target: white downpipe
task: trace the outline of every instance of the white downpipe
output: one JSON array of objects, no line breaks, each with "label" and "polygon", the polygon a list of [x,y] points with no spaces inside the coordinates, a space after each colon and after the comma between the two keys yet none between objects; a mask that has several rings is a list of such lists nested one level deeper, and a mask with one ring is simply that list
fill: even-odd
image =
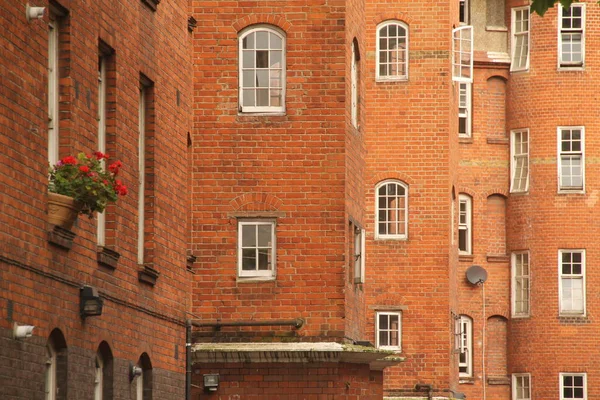
[{"label": "white downpipe", "polygon": [[486,333],[486,315],[485,306],[486,308],[485,301],[485,285],[481,282],[482,290],[482,306],[483,318],[482,341],[482,370],[483,386],[482,384],[483,390],[483,400],[486,400],[486,379],[485,358],[485,349],[486,341],[485,343]]}]

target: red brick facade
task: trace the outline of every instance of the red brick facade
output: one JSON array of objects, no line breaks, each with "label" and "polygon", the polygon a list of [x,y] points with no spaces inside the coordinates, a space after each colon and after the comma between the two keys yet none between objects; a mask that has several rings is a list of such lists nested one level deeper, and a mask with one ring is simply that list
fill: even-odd
[{"label": "red brick facade", "polygon": [[[514,7],[528,7],[521,1],[470,0],[464,22],[459,20],[460,2],[391,1],[227,2],[136,0],[125,5],[108,1],[66,0],[35,5],[47,7],[45,17],[27,22],[25,1],[3,7],[0,17],[7,28],[0,36],[4,51],[0,65],[0,194],[0,361],[0,398],[44,399],[47,343],[52,343],[58,399],[93,398],[96,353],[105,359],[103,399],[137,397],[137,382],[144,381],[143,400],[182,398],[185,392],[184,374],[191,373],[193,399],[365,399],[430,397],[509,400],[518,389],[514,374],[525,377],[532,399],[559,399],[563,373],[586,378],[587,400],[599,397],[594,334],[597,203],[595,64],[597,4],[585,7],[585,65],[557,69],[557,8],[529,19],[528,66],[515,72]],[[52,157],[52,136],[58,130],[58,157],[97,149],[99,117],[98,57],[106,69],[106,149],[112,160],[121,159],[130,194],[106,209],[106,242],[98,244],[95,221],[80,217],[72,230],[57,229],[47,222],[47,160]],[[560,163],[577,163],[560,157],[558,127],[582,130],[583,185],[559,189]],[[474,25],[473,84],[452,81],[453,27]],[[527,190],[515,190],[514,130],[527,130]],[[97,288],[105,304],[102,316],[79,317],[79,292],[84,284]],[[20,341],[11,337],[14,324],[35,326],[33,337]],[[474,265],[486,269],[485,283],[471,284],[465,276]],[[582,273],[564,277],[566,268],[579,268],[578,262],[565,262],[561,252],[582,257]],[[217,373],[221,379],[217,391],[203,390],[203,375]],[[405,42],[383,56],[380,34]],[[56,70],[51,72],[49,31],[57,31]],[[519,255],[526,256],[526,284],[514,278]],[[516,310],[516,291],[526,285],[528,311]],[[57,112],[50,111],[52,72],[57,76]],[[142,367],[142,378],[129,377],[130,364]],[[465,87],[470,87],[470,104],[462,106]],[[466,114],[469,121],[463,134],[459,121]],[[575,297],[585,294],[581,311]],[[140,156],[140,129],[145,149]]]},{"label": "red brick facade", "polygon": [[[190,274],[186,269],[186,135],[190,128],[191,83],[187,2],[160,2],[149,0],[127,2],[68,0],[56,2],[40,1],[30,5],[46,7],[43,19],[26,20],[26,0],[3,3],[0,17],[2,21],[0,75],[1,204],[0,219],[0,399],[47,399],[45,384],[48,365],[47,342],[52,342],[56,354],[57,399],[93,399],[97,352],[104,354],[104,398],[135,398],[136,382],[129,379],[129,365],[138,363],[144,370],[145,398],[180,398],[184,397],[185,355],[185,321],[189,303]],[[95,220],[80,216],[71,231],[58,230],[47,222],[48,196],[48,138],[49,20],[58,31],[58,120],[53,119],[59,138],[59,157],[98,150],[99,82],[99,55],[106,58],[106,138],[109,161],[122,160],[122,178],[130,192],[106,210],[106,246],[97,247]],[[138,158],[140,78],[142,74],[154,83],[147,95],[146,202],[144,267],[137,263],[138,190]],[[80,318],[80,288],[86,284],[95,287],[104,303],[102,315]],[[13,323],[35,326],[32,337],[16,341],[12,337]]]}]

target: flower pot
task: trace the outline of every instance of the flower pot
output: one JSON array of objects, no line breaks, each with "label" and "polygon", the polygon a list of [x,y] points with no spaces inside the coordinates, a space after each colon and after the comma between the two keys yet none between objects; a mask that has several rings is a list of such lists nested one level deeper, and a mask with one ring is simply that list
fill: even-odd
[{"label": "flower pot", "polygon": [[65,229],[70,230],[78,216],[81,209],[81,206],[72,197],[50,192],[48,194],[48,222],[61,227]]}]

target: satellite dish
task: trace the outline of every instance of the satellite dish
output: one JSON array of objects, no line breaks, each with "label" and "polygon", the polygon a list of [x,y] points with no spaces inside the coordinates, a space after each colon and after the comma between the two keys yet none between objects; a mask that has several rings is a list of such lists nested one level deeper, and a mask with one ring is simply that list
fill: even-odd
[{"label": "satellite dish", "polygon": [[486,281],[487,277],[487,271],[480,266],[475,265],[468,268],[466,272],[466,278],[471,284],[478,285],[482,284]]}]

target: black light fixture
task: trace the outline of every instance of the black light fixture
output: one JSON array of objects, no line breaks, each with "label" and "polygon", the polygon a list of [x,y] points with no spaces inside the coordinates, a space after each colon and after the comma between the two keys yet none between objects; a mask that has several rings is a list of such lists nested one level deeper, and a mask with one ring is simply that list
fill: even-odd
[{"label": "black light fixture", "polygon": [[97,289],[94,287],[85,285],[80,290],[80,314],[83,319],[89,316],[98,316],[102,314],[103,304],[103,300],[99,297]]},{"label": "black light fixture", "polygon": [[219,385],[219,375],[220,374],[217,373],[213,374],[205,374],[203,375],[203,379],[204,387],[205,391],[212,392],[217,390]]}]

